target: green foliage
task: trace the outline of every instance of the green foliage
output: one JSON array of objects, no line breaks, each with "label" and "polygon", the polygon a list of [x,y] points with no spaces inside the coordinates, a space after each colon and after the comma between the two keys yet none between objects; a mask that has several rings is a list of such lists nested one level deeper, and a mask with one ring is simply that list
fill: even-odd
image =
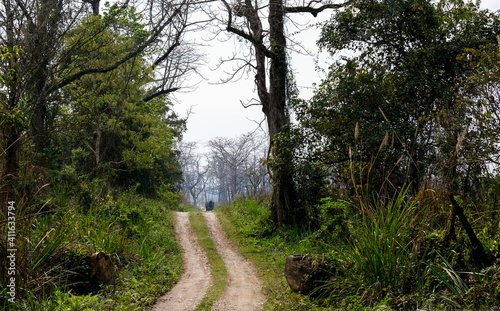
[{"label": "green foliage", "polygon": [[27,128],[27,112],[23,108],[23,106],[13,105],[12,98],[9,98],[13,90],[15,90],[17,83],[20,81],[20,77],[18,73],[18,59],[23,57],[24,51],[16,45],[10,50],[6,47],[0,48],[0,121],[0,127],[12,126],[19,131],[21,131]]},{"label": "green foliage", "polygon": [[[134,310],[152,305],[158,296],[169,290],[177,281],[182,266],[180,250],[174,238],[172,210],[177,208],[177,202],[170,202],[170,206],[163,202],[138,196],[133,190],[122,195],[117,199],[108,194],[88,210],[77,209],[71,204],[59,208],[53,213],[34,219],[29,237],[32,243],[19,250],[18,256],[23,256],[23,267],[27,268],[28,276],[18,288],[19,290],[16,302],[19,308],[25,310],[83,310]],[[118,272],[118,279],[112,289],[108,286],[96,287],[90,284],[88,278],[88,256],[96,251],[101,251],[108,255],[114,263]],[[70,198],[61,199],[68,188],[60,186],[57,202],[71,202]],[[0,298],[3,304],[3,293]]]},{"label": "green foliage", "polygon": [[339,243],[348,239],[350,235],[348,221],[348,206],[346,202],[333,201],[329,196],[320,200],[321,204],[317,206],[316,213],[310,217],[318,224],[314,234],[315,238],[329,246]]},{"label": "green foliage", "polygon": [[234,217],[234,222],[237,228],[240,228],[241,233],[247,236],[258,236],[265,233],[260,230],[267,228],[270,220],[271,215],[269,210],[267,206],[256,200],[246,198],[242,198],[235,201],[232,206],[231,212],[238,213],[239,217]]},{"label": "green foliage", "polygon": [[145,29],[146,24],[142,22],[142,14],[138,14],[136,8],[132,6],[128,6],[125,8],[117,3],[111,5],[108,1],[105,4],[106,11],[104,13],[104,20],[109,23],[115,32],[124,34],[128,37],[132,39],[134,43],[139,44],[144,43],[150,33]]},{"label": "green foliage", "polygon": [[[429,266],[430,269],[440,280],[453,294],[457,296],[461,296],[467,293],[469,289],[467,285],[453,268],[451,264],[441,255],[439,255],[440,259],[442,260],[442,264],[440,266],[441,269],[431,266]],[[462,307],[459,305],[454,305],[457,307]]]},{"label": "green foliage", "polygon": [[[299,189],[299,200],[303,206],[316,206],[320,197],[349,195],[361,189],[368,196],[382,189],[393,192],[411,183],[415,194],[431,175],[443,181],[444,185],[456,191],[477,190],[487,170],[485,163],[491,158],[496,158],[498,153],[495,146],[497,121],[491,112],[497,110],[493,100],[481,100],[497,98],[495,82],[498,50],[496,37],[500,26],[498,14],[480,10],[477,4],[463,1],[442,1],[438,3],[426,0],[403,1],[399,0],[383,1],[360,0],[349,2],[345,9],[332,16],[331,20],[325,23],[319,45],[338,59],[329,69],[327,76],[317,88],[314,97],[308,101],[294,100],[293,105],[299,123],[290,130],[291,137],[282,138],[284,144],[295,151],[294,167],[299,171],[295,179]],[[478,89],[474,85],[483,79],[482,92],[478,97]]]},{"label": "green foliage", "polygon": [[[145,86],[152,81],[151,71],[144,58],[136,57],[110,72],[86,75],[63,89],[68,102],[62,105],[61,114],[62,118],[54,125],[62,135],[53,135],[52,144],[56,146],[65,145],[55,154],[51,154],[50,158],[59,157],[60,161],[55,165],[72,167],[77,176],[108,179],[118,186],[129,187],[140,184],[138,190],[144,194],[155,195],[161,192],[161,186],[155,185],[170,184],[172,188],[178,188],[181,178],[180,168],[177,161],[178,155],[174,149],[174,141],[179,138],[184,126],[183,122],[171,110],[172,103],[166,99],[156,98],[147,102],[142,100],[145,96]],[[105,18],[93,17],[85,20],[67,36],[66,41],[71,54],[68,74],[112,63],[124,57],[135,44],[138,36],[144,36],[144,26],[133,10],[122,10],[113,5]],[[89,33],[97,34],[89,38]],[[109,23],[115,27],[108,28]],[[80,45],[83,40],[86,44]]]},{"label": "green foliage", "polygon": [[412,231],[420,229],[419,225],[419,209],[415,200],[407,196],[408,189],[397,194],[385,207],[375,202],[375,206],[362,206],[363,219],[353,227],[351,240],[345,240],[343,247],[334,248],[333,252],[339,256],[345,263],[354,263],[354,269],[343,271],[355,282],[359,282],[363,288],[371,288],[375,291],[374,284],[380,282],[380,288],[397,290],[404,290],[404,276],[409,276],[410,260],[412,260]]},{"label": "green foliage", "polygon": [[[219,218],[228,236],[238,247],[239,252],[253,262],[257,267],[264,284],[267,301],[262,310],[293,310],[297,311],[322,310],[369,310],[360,301],[361,295],[351,294],[347,297],[341,295],[349,291],[340,289],[338,294],[348,301],[336,301],[331,303],[321,298],[314,299],[309,296],[297,294],[291,291],[283,277],[283,272],[286,256],[294,254],[322,254],[317,256],[325,258],[328,250],[325,246],[324,241],[320,241],[313,231],[305,231],[298,227],[281,226],[281,227],[270,226],[269,217],[269,207],[268,203],[250,199],[240,199],[233,203],[220,208]],[[325,212],[344,208],[345,204],[326,199],[323,202]]]},{"label": "green foliage", "polygon": [[[443,234],[440,228],[433,231],[435,210],[434,202],[423,196],[412,197],[407,188],[384,200],[380,198],[363,199],[364,205],[357,205],[327,198],[321,200],[316,218],[321,225],[315,231],[297,227],[277,227],[269,225],[269,206],[265,202],[249,199],[240,199],[219,209],[219,217],[228,236],[239,245],[239,251],[257,265],[263,279],[268,300],[263,310],[412,310],[417,308],[443,310],[449,307],[479,309],[499,305],[498,264],[484,269],[469,265],[470,255],[464,246],[468,242],[465,233],[458,229],[458,240],[446,248],[441,242]],[[323,294],[315,298],[292,293],[283,278],[283,270],[286,256],[294,254],[306,254],[329,261],[330,280],[315,291]],[[347,237],[338,234],[342,226],[347,226]]]},{"label": "green foliage", "polygon": [[[185,122],[172,111],[172,103],[167,99],[158,97],[145,103],[146,90],[153,81],[150,50],[146,50],[128,61],[118,63],[150,37],[149,27],[133,6],[107,5],[103,15],[83,18],[81,9],[58,2],[56,7],[49,5],[35,6],[32,13],[36,23],[28,23],[31,30],[11,31],[2,44],[8,46],[18,42],[23,47],[1,47],[0,52],[0,161],[2,168],[0,187],[8,199],[16,201],[17,280],[17,301],[19,310],[135,310],[152,304],[157,297],[172,287],[177,280],[181,258],[173,234],[171,210],[178,208],[181,176],[175,145],[185,127]],[[106,287],[97,288],[88,281],[88,256],[97,251],[105,251],[117,266],[119,277],[113,290]],[[0,278],[0,309],[6,308],[5,278]],[[7,237],[5,219],[0,219],[1,242]],[[9,25],[25,25],[22,14],[15,16]],[[88,69],[94,69],[92,74],[78,75]],[[6,249],[0,247],[0,255],[5,258]],[[116,70],[105,70],[115,64]],[[6,273],[5,267],[0,267],[0,273]]]}]

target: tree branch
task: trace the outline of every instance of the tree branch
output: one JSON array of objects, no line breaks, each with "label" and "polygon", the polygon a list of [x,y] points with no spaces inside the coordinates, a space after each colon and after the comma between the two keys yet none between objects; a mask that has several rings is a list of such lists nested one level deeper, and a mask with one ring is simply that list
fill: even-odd
[{"label": "tree branch", "polygon": [[165,27],[172,22],[175,17],[181,13],[181,9],[177,7],[167,21],[156,30],[147,41],[140,45],[134,50],[133,50],[120,60],[111,65],[106,67],[94,68],[90,68],[82,70],[62,80],[50,87],[48,91],[49,93],[56,90],[61,88],[79,79],[84,76],[89,74],[110,72],[126,62],[136,56],[149,46],[149,45],[155,41]]},{"label": "tree branch", "polygon": [[455,199],[453,194],[450,192],[449,197],[453,208],[460,221],[466,232],[470,240],[473,249],[472,256],[476,262],[481,265],[488,266],[491,264],[491,259],[485,252],[482,244],[477,237],[474,232],[464,213],[463,209],[458,203]]},{"label": "tree branch", "polygon": [[180,46],[180,38],[184,30],[184,26],[183,29],[180,31],[178,31],[175,37],[174,43],[169,47],[165,53],[154,62],[153,67],[153,68],[157,66],[167,58],[173,51],[176,47]]},{"label": "tree branch", "polygon": [[337,9],[342,7],[349,3],[350,2],[348,2],[341,4],[326,4],[316,8],[309,6],[314,2],[311,2],[308,6],[288,7],[284,7],[284,12],[287,13],[311,13],[316,18],[318,14],[327,9]]},{"label": "tree branch", "polygon": [[176,91],[180,89],[180,87],[175,87],[173,88],[165,89],[154,93],[150,95],[143,99],[144,102],[147,102],[151,100],[160,96],[168,94]]}]

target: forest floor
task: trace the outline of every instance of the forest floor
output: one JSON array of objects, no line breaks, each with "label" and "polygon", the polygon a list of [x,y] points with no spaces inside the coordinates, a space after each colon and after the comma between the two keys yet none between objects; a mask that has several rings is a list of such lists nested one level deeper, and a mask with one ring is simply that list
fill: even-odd
[{"label": "forest floor", "polygon": [[[263,295],[261,282],[257,276],[254,266],[237,252],[236,248],[228,239],[215,213],[207,212],[203,214],[207,229],[216,249],[223,261],[228,274],[224,291],[222,295],[212,306],[211,311],[249,311],[261,309],[265,299]],[[151,310],[158,311],[162,310],[181,311],[195,310],[200,303],[212,284],[210,269],[210,264],[205,253],[198,244],[197,238],[192,229],[188,212],[176,212],[174,222],[176,237],[183,250],[184,270],[180,280],[172,290],[160,298]]]}]

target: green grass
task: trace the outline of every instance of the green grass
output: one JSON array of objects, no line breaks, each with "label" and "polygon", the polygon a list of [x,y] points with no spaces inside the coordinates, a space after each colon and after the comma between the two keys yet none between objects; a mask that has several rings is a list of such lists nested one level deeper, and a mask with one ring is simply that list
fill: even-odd
[{"label": "green grass", "polygon": [[222,294],[225,288],[226,280],[228,275],[221,257],[217,252],[214,244],[208,233],[203,216],[201,212],[190,212],[190,218],[191,226],[193,231],[197,237],[198,243],[206,253],[210,266],[212,278],[212,285],[203,299],[197,308],[196,311],[210,310],[213,304]]},{"label": "green grass", "polygon": [[368,288],[379,282],[382,288],[390,287],[395,290],[403,286],[402,282],[412,259],[411,248],[412,242],[410,233],[418,222],[419,216],[417,205],[415,200],[406,196],[406,190],[398,194],[384,206],[363,207],[363,219],[353,232],[352,242],[346,240],[342,246],[337,249],[337,253],[343,261],[354,262],[357,268],[354,274],[349,269],[344,269],[345,274],[361,286]]},{"label": "green grass", "polygon": [[[108,195],[87,210],[80,208],[72,202],[71,198],[64,198],[64,192],[58,192],[56,202],[62,202],[61,206],[54,206],[55,212],[38,216],[20,224],[30,226],[29,230],[22,231],[31,243],[20,245],[19,257],[22,257],[23,279],[18,283],[19,289],[16,304],[17,310],[140,310],[153,304],[158,297],[170,290],[177,281],[182,265],[180,250],[175,240],[172,211],[178,207],[159,200],[147,199],[131,192],[122,194],[118,200]],[[75,283],[84,282],[87,272],[84,267],[90,254],[100,251],[106,253],[117,267],[118,275],[115,285],[103,286],[86,295],[75,293]],[[2,297],[5,293],[0,292],[0,308],[8,306],[2,305]]]},{"label": "green grass", "polygon": [[293,254],[300,254],[309,252],[316,246],[309,233],[303,233],[297,228],[281,228],[273,231],[269,221],[269,209],[265,202],[248,199],[243,199],[219,209],[218,216],[224,230],[232,242],[238,246],[238,252],[253,263],[256,267],[264,287],[264,293],[267,299],[263,310],[284,311],[308,311],[331,310],[327,307],[323,307],[308,296],[297,294],[291,291],[284,277],[284,269],[286,257]]},{"label": "green grass", "polygon": [[[268,298],[263,310],[283,311],[290,310],[414,310],[418,308],[428,310],[446,310],[460,307],[469,310],[487,309],[499,305],[500,289],[500,270],[497,264],[486,269],[471,266],[468,262],[469,254],[464,246],[467,242],[464,232],[458,227],[458,241],[446,249],[440,243],[439,234],[429,230],[434,220],[428,205],[409,196],[403,191],[383,203],[374,201],[372,205],[359,210],[355,204],[336,204],[332,201],[323,201],[325,210],[321,224],[327,224],[315,230],[308,228],[273,226],[269,220],[269,206],[264,202],[248,199],[241,199],[219,209],[218,216],[230,240],[237,246],[240,253],[254,263],[264,284],[264,293]],[[322,296],[313,297],[292,293],[283,275],[286,257],[292,254],[307,254],[330,259],[331,282],[327,282],[321,289]],[[339,234],[339,227],[348,228],[346,234]],[[345,218],[334,216],[345,212]],[[334,239],[325,235],[330,230]],[[475,279],[474,283],[469,283],[469,279]],[[330,210],[336,212],[330,216]],[[328,245],[331,240],[336,242]]]}]

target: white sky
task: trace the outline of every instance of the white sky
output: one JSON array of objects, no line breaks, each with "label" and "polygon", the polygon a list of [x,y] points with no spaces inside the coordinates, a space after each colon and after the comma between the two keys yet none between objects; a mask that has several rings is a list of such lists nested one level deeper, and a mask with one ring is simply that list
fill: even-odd
[{"label": "white sky", "polygon": [[[208,80],[201,81],[195,90],[185,93],[175,93],[174,98],[174,109],[184,117],[191,106],[192,112],[188,120],[187,130],[184,136],[184,141],[197,141],[201,148],[207,141],[216,137],[235,137],[247,132],[259,129],[258,123],[265,119],[259,105],[245,108],[241,105],[240,100],[246,103],[249,99],[257,97],[254,85],[253,72],[249,78],[232,83],[216,84],[220,79],[227,78],[227,74],[221,69],[213,71],[209,68],[215,68],[220,58],[229,58],[234,52],[238,51],[239,43],[234,38],[222,44],[216,41],[204,44],[211,44],[201,51],[206,54],[207,66],[199,69]],[[291,66],[294,71],[301,98],[309,98],[312,94],[312,84],[320,82],[321,77],[315,68],[315,60],[318,55],[308,56],[292,53],[291,58]],[[316,41],[319,37],[320,31],[316,27],[312,27],[293,37],[300,41],[302,45],[317,53]],[[500,10],[500,0],[483,0],[481,7],[494,11]],[[330,12],[324,12],[315,19],[309,14],[301,17],[304,21],[308,21],[313,24],[326,19],[330,16]],[[326,59],[327,55],[321,55],[321,59]],[[266,129],[265,120],[261,126]]]}]

